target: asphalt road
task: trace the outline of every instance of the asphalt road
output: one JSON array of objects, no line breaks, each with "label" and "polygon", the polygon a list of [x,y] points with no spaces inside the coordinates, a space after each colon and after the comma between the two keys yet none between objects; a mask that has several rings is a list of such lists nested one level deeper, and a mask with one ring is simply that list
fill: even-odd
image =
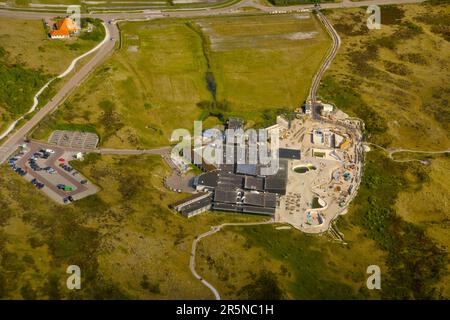
[{"label": "asphalt road", "polygon": [[32,170],[28,163],[29,158],[36,152],[43,148],[42,144],[33,143],[29,145],[29,150],[16,164],[18,167],[25,168],[28,174],[32,177],[45,184],[44,191],[46,187],[53,192],[55,196],[49,195],[53,200],[60,202],[62,202],[62,199],[68,196],[75,196],[88,190],[87,186],[80,183],[79,179],[74,178],[71,174],[65,171],[54,163],[64,154],[64,150],[60,148],[56,148],[53,146],[55,153],[50,156],[49,159],[45,160],[42,167],[50,167],[54,168],[58,172],[54,174],[60,175],[64,179],[70,183],[75,189],[70,192],[65,192],[61,190],[56,187],[55,183],[49,180],[43,175],[39,172],[36,172]]},{"label": "asphalt road", "polygon": [[[239,8],[251,6],[256,8],[263,12],[286,11],[299,10],[311,8],[312,4],[276,7],[262,4],[252,0],[243,0],[227,7],[215,8],[199,8],[195,10],[164,11],[154,10],[146,10],[142,12],[125,12],[103,13],[97,13],[83,14],[83,16],[96,17],[105,21],[112,20],[124,20],[147,19],[159,17],[193,17],[210,16],[228,14],[232,13],[236,14]],[[367,6],[373,4],[381,5],[396,4],[419,3],[425,0],[385,0],[365,1],[353,2],[349,0],[344,0],[339,3],[325,3],[321,4],[321,8],[346,8]],[[45,17],[53,17],[56,13],[48,13],[40,11],[28,11],[8,10],[0,9],[0,17],[4,16],[8,17],[26,19],[41,19]],[[241,14],[254,14],[251,12],[238,12]]]},{"label": "asphalt road", "polygon": [[450,153],[450,149],[437,151],[429,150],[418,150],[399,148],[385,148],[379,145],[373,143],[367,142],[364,144],[368,146],[373,146],[378,148],[382,150],[387,154],[390,159],[396,162],[400,162],[419,161],[419,162],[422,160],[414,159],[395,159],[394,160],[393,155],[397,153],[408,153],[429,154],[441,154]]},{"label": "asphalt road", "polygon": [[[58,93],[25,124],[14,132],[4,141],[0,147],[0,164],[4,162],[17,148],[23,141],[32,128],[40,122],[44,117],[55,109],[67,96],[76,86],[80,84],[93,69],[100,64],[103,60],[114,48],[119,35],[118,29],[114,23],[108,23],[105,21],[130,20],[137,20],[170,17],[197,17],[230,14],[236,14],[239,8],[247,6],[253,6],[264,12],[301,10],[302,9],[311,8],[311,4],[282,7],[276,7],[268,6],[248,0],[244,0],[230,6],[222,8],[206,8],[195,10],[185,10],[165,12],[155,11],[149,11],[130,13],[124,12],[101,14],[87,14],[82,16],[96,17],[103,20],[106,28],[113,40],[109,41],[95,53],[95,56],[75,73],[63,86]],[[416,3],[423,2],[423,0],[380,0],[372,1],[352,2],[348,0],[338,3],[331,3],[321,4],[322,8],[338,8],[366,6],[372,4],[395,4]],[[0,9],[0,18],[4,17],[22,19],[40,19],[52,17],[55,13],[38,12],[11,10]],[[313,94],[317,91],[318,83],[320,83],[320,76],[318,81],[313,82]],[[244,11],[238,14],[246,14]]]},{"label": "asphalt road", "polygon": [[340,38],[338,34],[326,17],[322,13],[318,12],[318,19],[322,22],[333,41],[332,47],[328,55],[320,67],[318,71],[314,76],[309,95],[309,99],[311,99],[313,104],[313,113],[316,111],[314,106],[316,101],[317,95],[317,91],[319,87],[321,79],[327,69],[336,55],[338,51],[340,44]]},{"label": "asphalt road", "polygon": [[195,238],[192,244],[190,260],[190,269],[192,274],[206,286],[212,291],[216,300],[221,300],[220,294],[215,287],[205,280],[196,272],[195,267],[195,261],[197,244],[203,239],[219,231],[224,227],[229,226],[249,226],[262,225],[279,223],[273,220],[268,221],[249,223],[226,223],[216,226],[211,227],[209,231],[204,233],[200,235]]},{"label": "asphalt road", "polygon": [[48,114],[57,108],[57,106],[61,104],[68,95],[71,92],[82,82],[93,69],[101,63],[104,59],[114,48],[116,42],[119,37],[119,32],[117,26],[114,24],[105,23],[108,38],[113,37],[115,40],[108,40],[99,50],[94,53],[94,57],[81,67],[62,87],[59,92],[26,123],[7,137],[0,149],[0,164],[4,162],[17,148],[24,140],[27,135],[31,130],[35,126]]},{"label": "asphalt road", "polygon": [[[42,120],[46,115],[54,110],[76,86],[80,84],[93,69],[102,62],[105,57],[112,51],[119,36],[119,32],[115,24],[105,23],[106,28],[113,40],[108,42],[96,52],[94,57],[75,73],[71,79],[67,81],[58,93],[24,125],[9,136],[0,148],[0,164],[5,161],[23,141],[32,128]],[[264,12],[282,11],[286,12],[311,8],[311,5],[303,5],[283,7],[274,7],[268,6],[248,0],[244,0],[225,8],[212,8],[184,11],[158,12],[154,11],[135,13],[123,13],[93,14],[83,15],[99,18],[106,22],[112,20],[136,20],[169,17],[197,17],[230,14],[236,14],[238,9],[245,6],[253,6]],[[197,243],[202,239],[217,232],[225,226],[254,225],[274,223],[274,220],[260,223],[228,223],[214,227],[209,231],[199,236],[193,241],[190,262],[190,269],[193,275],[212,291],[216,299],[220,300],[220,294],[213,286],[197,274],[195,267],[195,259]],[[311,96],[314,100],[321,77],[336,53],[340,43],[339,38],[329,22],[323,15],[319,15],[333,39],[333,47],[330,54],[327,58],[314,79],[311,91]],[[354,2],[345,0],[340,3],[330,3],[322,4],[321,8],[343,8],[367,6],[373,4],[394,4],[419,3],[424,0],[385,0]],[[53,17],[55,13],[13,11],[1,9],[0,18],[5,17],[23,19],[39,19]],[[146,152],[137,150],[123,150],[121,154],[139,154]],[[102,153],[113,152],[112,150],[104,149]],[[244,11],[239,14],[246,14]]]}]

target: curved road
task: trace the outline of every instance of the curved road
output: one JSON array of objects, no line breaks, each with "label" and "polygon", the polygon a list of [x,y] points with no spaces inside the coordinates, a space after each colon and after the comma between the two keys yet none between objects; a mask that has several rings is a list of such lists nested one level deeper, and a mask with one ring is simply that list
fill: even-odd
[{"label": "curved road", "polygon": [[[94,57],[85,64],[65,83],[57,94],[28,121],[21,127],[12,133],[3,143],[0,148],[0,164],[4,162],[17,148],[22,143],[29,132],[48,114],[57,108],[57,106],[61,104],[71,91],[79,85],[93,69],[101,63],[104,59],[114,48],[119,35],[119,31],[115,24],[104,24],[108,34],[115,39],[113,40],[106,41],[102,47],[96,52]],[[0,16],[4,12],[0,11]]]},{"label": "curved road", "polygon": [[[115,23],[104,23],[109,32],[113,40],[107,42],[97,51],[96,55],[68,80],[56,95],[25,124],[14,132],[4,141],[0,147],[0,164],[4,162],[17,148],[23,141],[32,128],[40,122],[48,113],[52,112],[83,79],[114,49],[116,42],[120,35]],[[311,8],[311,4],[282,7],[267,6],[257,3],[252,0],[244,0],[230,6],[222,8],[200,8],[196,10],[191,10],[169,11],[164,12],[158,11],[148,11],[129,13],[125,12],[94,14],[87,14],[82,16],[96,17],[104,21],[127,20],[137,20],[170,17],[197,17],[230,14],[236,14],[240,7],[252,6],[264,12],[284,11],[283,12],[299,10]],[[337,8],[366,6],[372,4],[395,4],[416,3],[423,2],[423,0],[385,0],[354,2],[348,0],[344,0],[340,3],[330,3],[322,4],[322,8]],[[0,9],[0,18],[3,17],[23,19],[40,19],[53,17],[56,13],[26,11],[10,10]],[[314,100],[321,77],[335,54],[336,49],[331,51],[331,56],[327,59],[313,82],[311,96]],[[323,15],[319,13],[319,17],[322,21],[334,39],[337,35],[329,22]],[[252,12],[240,12],[240,14],[252,14]]]},{"label": "curved road", "polygon": [[309,98],[312,102],[313,106],[313,113],[315,109],[314,106],[316,102],[317,97],[317,93],[320,83],[322,77],[336,55],[340,46],[341,41],[339,35],[325,16],[319,11],[317,14],[318,19],[322,22],[333,41],[332,47],[328,55],[320,67],[318,71],[315,75],[311,86],[309,94]]},{"label": "curved road", "polygon": [[204,233],[196,237],[193,242],[192,245],[190,260],[190,269],[192,274],[206,286],[211,290],[214,295],[216,300],[221,300],[220,295],[216,288],[213,287],[210,283],[205,280],[196,272],[195,267],[195,262],[196,250],[198,242],[207,237],[219,231],[224,227],[229,226],[249,226],[260,225],[273,224],[280,223],[273,220],[268,221],[249,223],[226,223],[216,226],[212,226],[210,231]]},{"label": "curved road", "polygon": [[[56,95],[25,124],[7,138],[0,148],[0,164],[4,162],[18,147],[33,127],[39,123],[44,117],[58,106],[76,86],[80,84],[93,69],[102,62],[105,57],[114,49],[116,42],[120,35],[115,23],[103,23],[112,38],[103,45],[92,59],[83,66],[60,90]],[[244,0],[230,6],[222,8],[211,8],[194,10],[163,12],[113,13],[83,15],[100,18],[104,21],[119,20],[136,20],[169,17],[196,17],[229,14],[236,14],[240,7],[251,6],[265,12],[281,11],[286,12],[311,8],[311,4],[285,7],[276,7],[268,6],[249,0]],[[212,227],[210,231],[200,235],[193,240],[190,261],[190,269],[193,275],[212,291],[216,299],[220,301],[220,294],[211,284],[198,275],[195,269],[195,258],[197,245],[199,241],[219,231],[226,226],[246,226],[278,223],[271,220],[257,223],[225,223],[221,225]],[[333,46],[329,54],[315,76],[310,91],[310,99],[315,102],[318,87],[322,76],[336,54],[340,44],[339,36],[324,15],[318,12],[318,18],[324,25],[333,40]],[[367,6],[373,4],[394,4],[417,3],[423,2],[423,0],[387,0],[352,2],[348,0],[344,0],[340,3],[330,3],[322,4],[321,8],[338,8]],[[0,10],[0,18],[5,17],[25,19],[40,19],[56,15],[52,13]],[[143,153],[146,151],[122,150],[121,154],[135,154],[135,152]],[[116,151],[104,149],[103,152],[116,152]],[[246,14],[244,11],[239,14]]]},{"label": "curved road", "polygon": [[103,40],[93,48],[77,57],[73,59],[67,68],[59,75],[51,79],[37,92],[33,98],[34,102],[31,108],[23,115],[16,120],[2,133],[0,133],[0,140],[1,140],[14,130],[18,122],[22,120],[26,116],[31,113],[33,113],[38,106],[39,102],[39,97],[49,86],[54,80],[64,78],[73,71],[76,65],[80,60],[96,51],[106,44],[107,41],[110,41],[110,36],[108,28],[104,24],[105,32],[105,36]]},{"label": "curved road", "polygon": [[441,154],[450,153],[450,149],[439,151],[422,150],[418,150],[399,148],[385,148],[379,145],[373,143],[367,142],[366,145],[370,146],[370,145],[378,148],[382,150],[387,154],[390,159],[396,162],[406,162],[415,161],[422,162],[422,160],[416,159],[394,159],[392,154],[404,152],[409,153],[431,154]]}]

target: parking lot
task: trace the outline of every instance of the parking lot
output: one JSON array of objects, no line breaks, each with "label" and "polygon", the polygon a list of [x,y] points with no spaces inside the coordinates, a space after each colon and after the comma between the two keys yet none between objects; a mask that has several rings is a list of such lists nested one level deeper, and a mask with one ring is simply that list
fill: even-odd
[{"label": "parking lot", "polygon": [[99,139],[97,135],[93,133],[85,132],[73,131],[55,130],[48,139],[48,143],[56,146],[83,149],[95,149],[98,143]]},{"label": "parking lot", "polygon": [[52,199],[61,204],[67,204],[98,192],[98,188],[89,181],[77,171],[70,166],[68,162],[75,159],[77,152],[67,151],[58,147],[52,147],[49,149],[47,145],[31,142],[21,148],[20,152],[9,160],[10,167],[30,182],[30,186],[35,187],[43,192]]}]

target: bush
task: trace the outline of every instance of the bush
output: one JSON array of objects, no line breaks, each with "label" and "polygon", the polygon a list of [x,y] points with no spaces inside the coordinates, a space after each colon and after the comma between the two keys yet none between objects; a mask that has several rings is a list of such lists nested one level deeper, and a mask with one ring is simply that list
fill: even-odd
[{"label": "bush", "polygon": [[399,24],[404,16],[404,10],[397,6],[391,5],[384,5],[386,6],[381,6],[381,12],[380,10],[381,16],[381,24],[388,25],[392,25]]},{"label": "bush", "polygon": [[33,105],[33,97],[40,88],[50,79],[50,75],[45,74],[40,70],[27,69],[21,65],[8,65],[0,61],[0,105],[5,106],[6,110],[14,116],[21,115],[27,111]]},{"label": "bush", "polygon": [[347,86],[339,84],[330,76],[326,76],[323,80],[320,89],[320,93],[326,100],[333,101],[334,103],[345,111],[350,111],[365,122],[365,127],[368,133],[376,137],[383,135],[387,130],[386,120],[384,119],[369,106],[365,103],[359,93],[349,85]]},{"label": "bush", "polygon": [[405,76],[411,74],[411,72],[406,65],[405,65],[401,63],[395,63],[391,61],[383,61],[385,68],[388,72],[402,76]]},{"label": "bush", "polygon": [[428,63],[428,62],[424,56],[422,54],[418,53],[406,53],[404,54],[400,54],[399,57],[400,59],[405,61],[408,62],[419,65],[427,65]]},{"label": "bush", "polygon": [[[447,253],[442,249],[431,239],[427,236],[424,230],[413,224],[405,221],[396,215],[395,204],[399,192],[412,191],[420,187],[422,182],[427,180],[427,174],[424,169],[416,164],[397,163],[388,159],[378,151],[373,151],[368,156],[360,189],[354,203],[355,212],[351,216],[354,223],[363,227],[367,232],[367,236],[376,241],[380,248],[387,251],[387,265],[389,272],[384,284],[382,293],[384,299],[433,299],[438,298],[438,293],[432,288],[447,272]],[[406,175],[415,177],[414,182],[406,179]]]},{"label": "bush", "polygon": [[101,20],[97,19],[89,18],[85,18],[87,19],[82,19],[81,24],[82,28],[84,28],[89,24],[93,25],[93,30],[90,32],[82,32],[79,38],[85,40],[89,40],[98,42],[104,39],[105,35],[105,31],[103,26],[101,22]]},{"label": "bush", "polygon": [[254,281],[254,282],[250,284],[245,286],[239,291],[238,295],[244,295],[245,299],[254,300],[281,300],[283,297],[283,292],[279,286],[278,281],[276,276],[273,272],[267,271],[262,271]]}]

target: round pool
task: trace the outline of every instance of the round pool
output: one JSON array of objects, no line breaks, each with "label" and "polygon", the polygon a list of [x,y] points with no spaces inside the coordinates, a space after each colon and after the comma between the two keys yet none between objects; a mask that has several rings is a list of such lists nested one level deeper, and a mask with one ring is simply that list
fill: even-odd
[{"label": "round pool", "polygon": [[305,165],[300,165],[293,168],[294,172],[299,173],[305,173],[310,171],[318,169],[314,166],[315,165],[309,164]]}]

